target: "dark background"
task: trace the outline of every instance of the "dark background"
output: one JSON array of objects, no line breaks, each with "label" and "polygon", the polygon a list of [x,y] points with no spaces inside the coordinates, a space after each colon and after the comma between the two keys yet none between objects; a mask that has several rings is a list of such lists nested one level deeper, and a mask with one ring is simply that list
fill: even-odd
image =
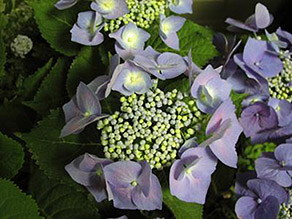
[{"label": "dark background", "polygon": [[260,1],[256,0],[194,0],[194,14],[187,17],[202,25],[210,27],[217,31],[224,31],[227,25],[224,22],[227,17],[238,19],[244,21],[249,15],[253,14],[255,9],[255,5],[259,2],[267,6],[271,14],[273,14],[275,19],[272,26],[268,29],[271,31],[275,30],[279,25],[285,30],[292,32],[292,0],[264,0]]}]

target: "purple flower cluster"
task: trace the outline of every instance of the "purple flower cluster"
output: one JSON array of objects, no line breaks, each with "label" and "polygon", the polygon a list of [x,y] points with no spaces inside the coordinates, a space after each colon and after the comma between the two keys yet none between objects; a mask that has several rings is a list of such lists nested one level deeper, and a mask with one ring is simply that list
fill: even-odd
[{"label": "purple flower cluster", "polygon": [[[130,12],[126,0],[94,0],[90,6],[93,11],[88,11],[79,13],[77,22],[71,30],[72,36],[71,40],[80,44],[94,46],[101,44],[104,39],[104,35],[100,32],[105,25],[105,19],[110,20],[121,18]],[[148,40],[150,34],[140,28],[138,28],[134,22],[128,22],[114,33],[109,34],[109,37],[116,39],[116,51],[124,60],[132,58],[134,54],[135,54],[143,49],[144,42]],[[159,34],[163,42],[168,46],[176,50],[179,50],[179,39],[177,33],[183,26],[186,19],[181,17],[172,15],[166,18],[164,14],[160,14],[160,23]],[[189,0],[176,0],[170,2],[168,6],[170,10],[177,14],[192,13],[192,7],[193,1]],[[56,9],[63,10],[72,7],[79,1],[77,0],[59,0],[55,5]]]},{"label": "purple flower cluster", "polygon": [[112,200],[115,207],[121,209],[132,209],[149,210],[162,209],[162,196],[160,184],[156,176],[152,174],[150,166],[147,162],[142,162],[124,161],[112,162],[111,160],[99,158],[93,155],[87,153],[78,157],[65,167],[66,170],[73,180],[87,188],[89,192],[93,195],[97,202],[101,202],[105,199]]}]

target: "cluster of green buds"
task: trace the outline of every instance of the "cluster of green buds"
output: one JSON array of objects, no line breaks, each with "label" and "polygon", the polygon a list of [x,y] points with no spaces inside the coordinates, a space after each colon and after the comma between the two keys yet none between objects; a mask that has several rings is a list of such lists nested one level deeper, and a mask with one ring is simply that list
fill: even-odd
[{"label": "cluster of green buds", "polygon": [[24,35],[18,35],[12,42],[10,45],[11,50],[17,58],[18,57],[25,58],[25,55],[29,53],[31,50],[33,46],[33,44],[32,40],[28,37]]},{"label": "cluster of green buds", "polygon": [[244,148],[244,152],[242,154],[239,158],[240,169],[241,167],[243,171],[250,170],[254,170],[254,163],[257,158],[259,158],[263,151],[264,152],[272,152],[275,150],[276,146],[275,144],[270,142],[265,142],[267,143],[252,145],[248,145]]},{"label": "cluster of green buds", "polygon": [[120,98],[121,105],[120,112],[117,111],[112,115],[98,122],[97,129],[101,131],[101,143],[104,147],[105,157],[114,160],[132,160],[139,161],[146,160],[152,168],[160,169],[164,166],[169,166],[176,157],[179,149],[186,140],[195,136],[195,133],[201,129],[201,124],[204,117],[195,105],[195,101],[186,94],[179,92],[175,89],[170,92],[165,93],[157,88],[155,88],[142,95],[133,94],[128,97],[124,96]]},{"label": "cluster of green buds", "polygon": [[129,9],[129,13],[121,17],[116,19],[106,20],[104,30],[107,31],[113,32],[117,30],[122,26],[129,23],[130,22],[134,23],[139,27],[146,29],[148,29],[154,21],[158,19],[160,14],[165,14],[166,8],[168,7],[167,4],[167,0],[126,0]]},{"label": "cluster of green buds", "polygon": [[281,73],[276,76],[269,79],[269,88],[271,97],[281,99],[285,99],[290,102],[292,102],[292,64],[291,57],[286,53],[288,52],[282,52],[282,58],[284,67]]},{"label": "cluster of green buds", "polygon": [[292,191],[290,188],[289,193],[290,200],[289,198],[288,204],[283,203],[281,206],[280,211],[278,218],[281,219],[291,219],[292,217]]}]

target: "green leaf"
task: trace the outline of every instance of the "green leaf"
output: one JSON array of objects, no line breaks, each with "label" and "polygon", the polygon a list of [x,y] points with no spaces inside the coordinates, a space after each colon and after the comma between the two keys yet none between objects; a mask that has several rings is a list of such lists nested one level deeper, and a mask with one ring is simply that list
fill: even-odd
[{"label": "green leaf", "polygon": [[13,178],[18,172],[21,168],[24,162],[24,154],[22,146],[19,143],[0,133],[0,177],[9,178]]},{"label": "green leaf", "polygon": [[62,128],[65,124],[61,110],[53,110],[49,116],[39,123],[37,127],[27,134],[23,134],[23,138],[27,145],[33,155],[33,159],[35,159],[40,168],[48,177],[57,179],[61,181],[72,185],[77,186],[77,185],[69,176],[66,172],[64,168],[65,166],[78,156],[84,153],[85,151],[90,152],[90,148],[92,150],[98,149],[98,144],[94,143],[80,143],[84,142],[82,133],[78,135],[71,135],[65,138],[59,138],[60,132]]},{"label": "green leaf", "polygon": [[[6,58],[5,45],[1,36],[0,34],[0,79],[4,74],[4,67],[6,63]],[[0,21],[1,23],[1,18]]]},{"label": "green leaf", "polygon": [[55,50],[67,56],[73,56],[77,54],[80,48],[80,45],[71,41],[71,35],[70,31],[73,25],[76,21],[78,12],[84,8],[77,7],[80,5],[64,10],[59,10],[53,6],[57,0],[35,0],[31,5],[35,12],[35,19],[42,35],[47,41],[51,46]]},{"label": "green leaf", "polygon": [[95,78],[100,75],[106,74],[106,69],[108,64],[108,60],[104,60],[105,62],[104,64],[102,61],[103,57],[108,57],[106,51],[105,51],[103,46],[100,46],[96,47],[84,47],[80,52],[73,62],[70,69],[68,74],[68,78],[66,84],[67,90],[70,96],[72,96],[75,94],[78,84],[82,81],[87,84]]},{"label": "green leaf", "polygon": [[99,219],[98,209],[95,202],[93,198],[88,200],[89,191],[85,193],[76,191],[75,189],[65,184],[63,184],[56,180],[50,179],[46,176],[40,171],[36,171],[32,177],[30,183],[30,190],[32,191],[32,195],[36,200],[38,204],[42,214],[47,218],[56,219],[67,219],[84,218],[88,219],[92,218]]},{"label": "green leaf", "polygon": [[203,206],[199,204],[194,203],[190,203],[184,202],[178,199],[170,194],[170,190],[167,188],[166,187],[163,191],[163,202],[173,213],[176,219],[200,219],[202,218]]},{"label": "green leaf", "polygon": [[20,94],[19,95],[24,99],[32,99],[34,95],[37,91],[42,81],[46,76],[51,68],[52,67],[53,59],[50,59],[44,66],[40,68],[33,74],[26,78],[25,79],[23,82],[22,87],[20,90]]},{"label": "green leaf", "polygon": [[171,91],[175,89],[176,89],[181,92],[185,93],[189,93],[190,91],[190,84],[189,79],[184,76],[183,77],[178,79],[178,78],[173,79],[173,81],[168,85],[164,88],[164,92]]},{"label": "green leaf", "polygon": [[38,211],[38,207],[34,200],[30,197],[25,194],[26,193],[21,192],[19,188],[9,181],[4,179],[0,179],[0,218],[27,219],[38,219],[42,218],[39,215]]},{"label": "green leaf", "polygon": [[245,93],[242,94],[238,93],[237,93],[232,90],[231,95],[230,93],[231,99],[236,108],[236,114],[239,116],[241,112],[242,108],[242,102],[245,98],[249,96],[249,94]]},{"label": "green leaf", "polygon": [[33,100],[34,101],[30,101],[24,102],[24,104],[32,108],[40,114],[43,115],[47,115],[50,109],[54,109],[62,105],[67,98],[67,94],[65,89],[64,88],[65,83],[66,79],[66,72],[68,68],[69,65],[66,59],[62,59],[60,58],[50,72],[46,78],[42,82],[40,87]]},{"label": "green leaf", "polygon": [[151,30],[152,37],[149,40],[148,45],[151,45],[155,49],[160,52],[165,52],[167,51],[177,53],[183,56],[187,56],[190,49],[192,50],[192,56],[193,60],[197,65],[201,67],[205,65],[209,60],[215,57],[218,53],[216,49],[212,43],[212,38],[213,36],[212,31],[207,28],[203,27],[188,20],[187,20],[184,25],[182,29],[178,32],[178,36],[180,41],[180,50],[178,51],[172,49],[166,46],[160,38],[159,35],[157,26],[153,26],[153,30]]}]

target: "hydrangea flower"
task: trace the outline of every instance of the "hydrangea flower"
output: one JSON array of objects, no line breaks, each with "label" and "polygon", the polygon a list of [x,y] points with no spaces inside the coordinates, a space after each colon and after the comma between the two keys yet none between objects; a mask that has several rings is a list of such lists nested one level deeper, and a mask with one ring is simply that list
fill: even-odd
[{"label": "hydrangea flower", "polygon": [[143,51],[144,45],[146,41],[150,38],[150,34],[142,29],[137,27],[134,23],[130,23],[122,27],[117,31],[113,33],[109,34],[110,37],[116,39],[117,43],[116,41],[115,47],[117,54],[125,60],[134,58],[132,57],[139,52]]},{"label": "hydrangea flower", "polygon": [[257,174],[258,178],[264,178],[272,180],[276,182],[281,186],[286,187],[290,187],[292,184],[292,178],[291,180],[292,171],[291,166],[292,168],[292,144],[281,144],[275,149],[274,153],[270,152],[263,153],[262,156],[255,161],[255,167]]},{"label": "hydrangea flower", "polygon": [[181,14],[188,13],[192,14],[193,12],[192,8],[193,0],[169,0],[169,6],[170,10],[178,14]]},{"label": "hydrangea flower", "polygon": [[283,65],[280,59],[273,53],[269,52],[268,43],[265,41],[256,40],[252,38],[249,38],[245,46],[243,54],[237,54],[234,56],[234,60],[239,67],[243,69],[250,78],[260,81],[260,77],[265,78],[272,77],[280,73],[283,69]]},{"label": "hydrangea flower", "polygon": [[63,106],[63,110],[65,114],[65,118],[66,124],[62,129],[60,137],[64,137],[73,134],[77,134],[81,132],[86,126],[102,118],[107,117],[101,113],[101,107],[100,103],[98,99],[92,90],[86,86],[82,81],[79,85],[77,88],[77,92],[75,96],[67,103]]},{"label": "hydrangea flower", "polygon": [[275,110],[271,107],[261,102],[257,102],[252,105],[246,108],[242,111],[241,116],[240,122],[243,128],[244,133],[246,137],[250,137],[261,131],[268,129],[271,129],[277,127],[278,123],[278,119]]},{"label": "hydrangea flower", "polygon": [[71,7],[75,5],[78,1],[79,0],[59,0],[55,5],[56,8],[60,10],[63,10]]},{"label": "hydrangea flower", "polygon": [[194,100],[175,89],[168,92],[164,92],[155,86],[145,94],[138,95],[134,93],[130,96],[122,96],[116,104],[120,105],[120,109],[108,117],[98,122],[97,129],[101,131],[101,142],[105,157],[110,159],[125,160],[133,160],[135,161],[146,160],[152,168],[161,169],[172,164],[173,161],[186,145],[185,139],[189,139],[201,131],[202,123],[206,118],[197,108]]},{"label": "hydrangea flower", "polygon": [[281,100],[273,98],[270,98],[269,102],[268,103],[269,106],[273,107],[277,115],[279,126],[282,127],[286,126],[292,123],[292,104],[285,100]]},{"label": "hydrangea flower", "polygon": [[[242,186],[241,195],[243,196],[239,198],[235,206],[235,211],[238,218],[246,219],[255,218],[276,218],[279,212],[280,204],[288,202],[288,193],[281,187],[273,181],[266,179],[251,179],[247,181],[247,186],[245,190]],[[234,190],[239,191],[238,188]]]},{"label": "hydrangea flower", "polygon": [[209,145],[211,150],[214,154],[220,161],[226,165],[231,167],[236,168],[237,164],[237,158],[238,160],[237,154],[235,149],[235,145],[242,131],[242,128],[239,123],[236,116],[235,111],[235,107],[230,99],[228,99],[223,102],[215,112],[208,123],[206,130],[206,134],[212,136],[204,142],[198,146],[205,147]]},{"label": "hydrangea flower", "polygon": [[106,184],[103,171],[104,167],[112,162],[111,160],[99,158],[93,155],[86,153],[78,157],[72,161],[72,162],[65,166],[65,169],[72,179],[76,182],[86,187],[88,190],[94,197],[97,202],[100,202],[107,198],[108,196],[106,189]]},{"label": "hydrangea flower", "polygon": [[145,49],[145,50],[141,52],[136,55],[135,56],[133,60],[139,65],[143,67],[146,71],[152,74],[158,78],[162,80],[174,78],[182,74],[187,70],[187,66],[183,58],[177,54],[169,52],[160,53],[156,51],[150,46]]},{"label": "hydrangea flower", "polygon": [[153,23],[159,19],[159,15],[161,14],[165,14],[165,12],[168,8],[167,1],[169,0],[145,0],[141,1],[135,0],[126,0],[126,2],[128,6],[129,12],[121,17],[120,17],[116,19],[106,20],[105,22],[105,26],[104,30],[107,31],[114,32],[120,28],[122,26],[131,22],[144,29],[147,29],[151,27]]},{"label": "hydrangea flower", "polygon": [[206,69],[197,76],[191,88],[191,93],[193,97],[197,99],[196,103],[197,103],[198,108],[202,111],[206,113],[213,113],[219,106],[222,102],[229,98],[229,95],[231,91],[232,87],[226,80],[221,79],[219,73],[215,70],[213,68],[210,64]]},{"label": "hydrangea flower", "polygon": [[277,75],[271,78],[268,78],[269,90],[270,96],[274,98],[287,100],[288,102],[292,102],[292,60],[288,50],[284,52],[280,52],[283,59],[283,70]]},{"label": "hydrangea flower", "polygon": [[195,202],[200,204],[204,204],[206,196],[211,180],[211,175],[216,169],[217,160],[209,148],[195,147],[197,148],[191,148],[187,150],[182,154],[181,158],[175,161],[171,167],[169,176],[170,188],[171,194],[175,196],[181,200],[188,202]]},{"label": "hydrangea flower", "polygon": [[183,26],[186,20],[187,19],[177,16],[173,16],[165,17],[162,13],[160,16],[160,25],[159,34],[163,42],[172,49],[179,50],[179,39],[177,33]]},{"label": "hydrangea flower", "polygon": [[270,14],[268,10],[263,4],[259,3],[258,3],[255,8],[255,14],[251,15],[249,18],[248,17],[244,23],[240,21],[231,18],[227,18],[225,22],[231,25],[227,28],[231,31],[245,30],[253,32],[257,32],[260,29],[264,29],[268,27],[273,21],[273,16],[271,15]]},{"label": "hydrangea flower", "polygon": [[96,12],[88,11],[84,12],[78,13],[78,17],[77,22],[70,31],[72,35],[71,36],[71,40],[74,42],[80,43],[81,44],[90,46],[94,46],[98,45],[102,43],[104,39],[103,34],[99,31],[103,28],[104,24],[103,20],[100,14]]},{"label": "hydrangea flower", "polygon": [[115,19],[120,17],[128,13],[129,11],[127,4],[125,0],[94,0],[91,4],[91,8],[96,11],[104,17],[104,18],[109,19]]},{"label": "hydrangea flower", "polygon": [[277,36],[278,34],[279,39],[290,44],[291,46],[292,42],[292,34],[288,32],[281,29],[281,27],[279,27],[276,32]]},{"label": "hydrangea flower", "polygon": [[131,161],[119,161],[104,167],[104,174],[106,179],[108,183],[108,187],[112,193],[112,197],[115,208],[126,209],[153,210],[162,208],[162,196],[161,187],[158,179],[153,173],[152,175],[151,169],[148,163],[144,161],[139,163]]},{"label": "hydrangea flower", "polygon": [[11,42],[10,47],[12,51],[16,57],[25,58],[25,54],[26,55],[31,51],[33,47],[33,43],[31,39],[28,37],[24,35],[17,35],[17,37]]},{"label": "hydrangea flower", "polygon": [[280,40],[276,33],[270,33],[266,30],[265,29],[265,34],[267,38],[270,43],[271,47],[279,54],[280,54],[280,49],[286,48],[289,45],[285,42]]},{"label": "hydrangea flower", "polygon": [[143,69],[130,60],[127,60],[126,62],[117,66],[108,85],[107,86],[106,92],[106,96],[108,96],[111,90],[115,90],[127,96],[128,96],[134,93],[142,94],[147,92],[152,86],[152,83],[150,75]]}]

